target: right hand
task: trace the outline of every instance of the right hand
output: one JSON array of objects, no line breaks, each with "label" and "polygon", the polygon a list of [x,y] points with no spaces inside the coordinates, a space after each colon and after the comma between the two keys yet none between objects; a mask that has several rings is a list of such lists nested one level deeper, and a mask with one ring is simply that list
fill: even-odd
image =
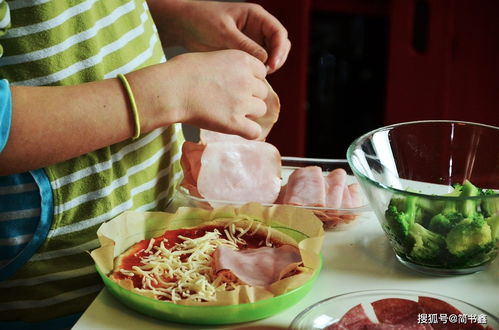
[{"label": "right hand", "polygon": [[165,64],[157,66],[160,70],[154,74],[162,76],[153,78],[156,82],[154,86],[158,92],[159,104],[168,115],[175,117],[174,122],[180,122],[202,128],[229,134],[236,134],[249,139],[256,139],[261,133],[261,127],[254,120],[264,115],[267,109],[264,101],[268,93],[268,88],[265,83],[266,69],[262,62],[245,52],[237,50],[222,50],[211,52],[182,54],[173,58]]}]

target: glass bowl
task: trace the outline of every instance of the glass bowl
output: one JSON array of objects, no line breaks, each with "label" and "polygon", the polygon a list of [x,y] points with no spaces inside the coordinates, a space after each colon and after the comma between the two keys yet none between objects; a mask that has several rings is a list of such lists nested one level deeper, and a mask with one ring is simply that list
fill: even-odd
[{"label": "glass bowl", "polygon": [[499,225],[499,147],[499,128],[475,123],[454,121],[418,121],[397,124],[376,129],[356,139],[350,146],[347,152],[348,161],[384,230],[399,261],[412,269],[429,274],[444,275],[467,274],[482,270],[496,257]]},{"label": "glass bowl", "polygon": [[[323,222],[325,231],[341,231],[349,229],[363,220],[367,218],[366,213],[371,211],[366,197],[362,194],[362,205],[354,208],[333,208],[325,207],[295,206],[297,207],[311,210]],[[289,176],[295,169],[308,166],[320,166],[324,175],[337,168],[343,168],[347,173],[347,184],[357,183],[357,180],[352,171],[346,159],[322,159],[310,158],[288,157],[282,157],[282,185],[286,184]],[[219,205],[226,205],[239,206],[251,201],[227,201],[206,199],[191,195],[187,189],[181,186],[177,188],[177,195],[173,204],[176,204],[169,207],[174,209],[178,206],[187,206],[211,209],[210,203],[216,203]],[[276,204],[264,204],[270,206]]]},{"label": "glass bowl", "polygon": [[[499,321],[498,317],[478,307],[457,299],[428,292],[407,290],[366,290],[337,295],[323,300],[307,308],[294,318],[290,326],[291,330],[336,329],[348,329],[348,323],[356,322],[357,327],[364,320],[363,316],[367,316],[371,323],[390,323],[384,328],[391,329],[401,329],[405,328],[416,329],[415,325],[429,325],[436,329],[495,329],[499,329]],[[352,309],[360,304],[361,309]],[[382,329],[381,325],[372,329]],[[414,324],[410,328],[408,323]],[[395,323],[399,327],[394,327]]]}]

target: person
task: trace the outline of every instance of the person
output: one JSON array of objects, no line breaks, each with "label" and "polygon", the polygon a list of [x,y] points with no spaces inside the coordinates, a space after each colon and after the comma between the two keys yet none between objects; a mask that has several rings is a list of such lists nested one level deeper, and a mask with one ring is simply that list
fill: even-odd
[{"label": "person", "polygon": [[[171,200],[180,175],[180,147],[184,140],[181,123],[252,139],[259,135],[261,127],[254,121],[266,112],[264,100],[268,92],[265,77],[284,65],[291,46],[286,30],[278,20],[259,5],[246,3],[174,0],[116,0],[96,1],[0,0],[0,156],[0,329],[33,328],[70,328],[103,287],[88,252],[98,246],[96,231],[99,225],[126,210],[163,210]],[[163,49],[167,46],[182,46],[189,51],[166,61]]]}]

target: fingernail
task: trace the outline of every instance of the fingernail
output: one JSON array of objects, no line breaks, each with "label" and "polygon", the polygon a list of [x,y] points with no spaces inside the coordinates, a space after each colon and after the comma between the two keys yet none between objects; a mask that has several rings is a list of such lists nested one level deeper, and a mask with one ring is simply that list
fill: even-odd
[{"label": "fingernail", "polygon": [[258,49],[255,54],[255,57],[259,59],[263,62],[265,62],[267,60],[267,56],[268,56],[266,51],[262,49]]},{"label": "fingernail", "polygon": [[279,58],[276,58],[275,63],[275,68],[278,68],[281,63],[282,60],[281,57],[277,57]]}]

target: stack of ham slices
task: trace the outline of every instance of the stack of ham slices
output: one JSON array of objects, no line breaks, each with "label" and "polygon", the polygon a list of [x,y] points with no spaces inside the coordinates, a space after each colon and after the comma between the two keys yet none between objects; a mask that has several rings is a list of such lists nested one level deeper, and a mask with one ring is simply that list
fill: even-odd
[{"label": "stack of ham slices", "polygon": [[[459,320],[459,316],[467,316],[448,303],[439,299],[430,297],[420,296],[417,301],[399,298],[388,298],[375,301],[371,303],[372,308],[376,317],[374,321],[368,316],[363,305],[359,304],[353,307],[342,316],[339,321],[327,327],[328,330],[335,330],[344,329],[353,330],[382,329],[399,330],[454,329],[458,330],[467,329],[492,329],[489,327],[486,328],[475,320]],[[457,316],[453,323],[451,315]],[[437,316],[437,318],[432,320],[431,315]]]},{"label": "stack of ham slices", "polygon": [[362,206],[362,197],[358,183],[347,184],[347,172],[341,168],[334,169],[325,176],[320,166],[307,166],[293,170],[284,186],[282,179],[282,163],[280,153],[273,145],[263,141],[246,140],[237,136],[227,135],[201,130],[201,141],[197,143],[187,141],[183,144],[181,162],[184,174],[181,185],[188,190],[191,196],[202,198],[207,200],[211,207],[217,207],[229,202],[237,203],[254,202],[265,204],[285,204],[308,207],[312,208],[316,214],[324,223],[326,227],[333,227],[354,220],[356,215],[340,213],[337,209],[349,209]]},{"label": "stack of ham slices", "polygon": [[343,214],[336,209],[349,209],[363,206],[359,184],[347,184],[347,172],[341,168],[335,169],[325,176],[319,166],[309,166],[297,169],[290,175],[286,184],[282,183],[282,162],[278,148],[264,141],[272,126],[277,120],[279,112],[279,101],[276,94],[270,89],[267,105],[267,114],[261,119],[262,135],[256,140],[247,140],[238,136],[219,133],[205,130],[200,130],[200,143],[187,142],[183,143],[181,163],[185,175],[181,184],[193,196],[206,199],[211,207],[218,207],[228,202],[237,203],[256,202],[264,204],[287,204],[315,208],[315,212],[328,228],[353,220],[357,216],[350,214]]}]

